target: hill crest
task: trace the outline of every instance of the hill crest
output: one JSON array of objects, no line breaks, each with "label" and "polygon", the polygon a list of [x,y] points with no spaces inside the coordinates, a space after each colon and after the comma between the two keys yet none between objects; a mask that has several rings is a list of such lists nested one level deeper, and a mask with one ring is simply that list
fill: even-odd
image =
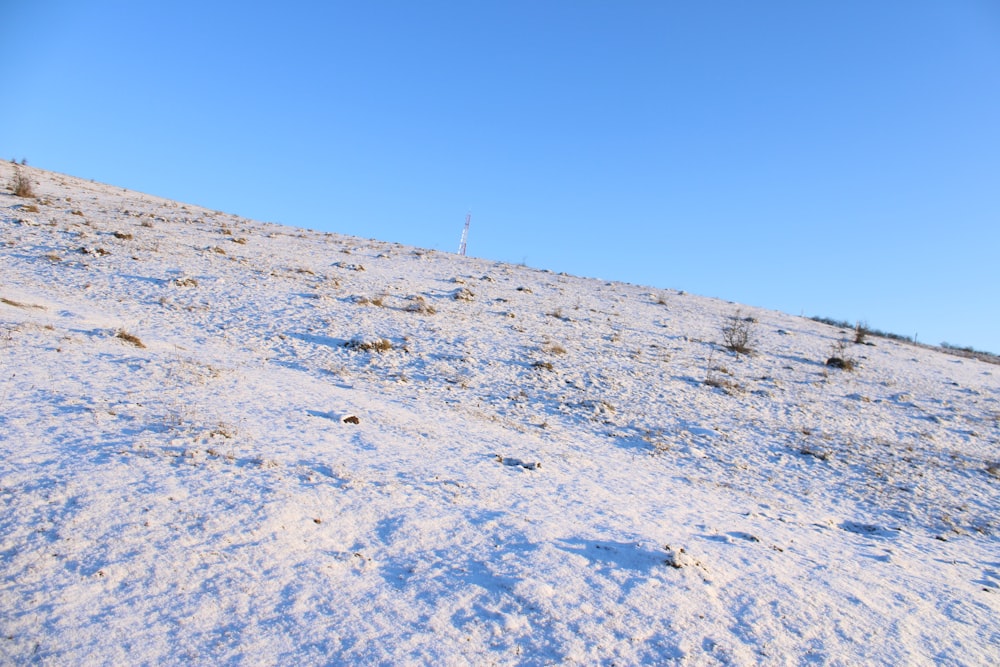
[{"label": "hill crest", "polygon": [[[851,373],[826,366],[843,332],[812,320],[678,292],[577,277],[373,240],[287,228],[33,169],[36,200],[0,195],[3,240],[0,279],[3,543],[3,655],[12,660],[182,661],[519,663],[576,662],[754,663],[787,655],[789,660],[986,663],[1000,661],[996,507],[1000,506],[1000,385],[992,365],[890,340],[843,348],[858,366]],[[722,329],[733,321],[749,324],[755,353],[736,355],[722,346]]]}]

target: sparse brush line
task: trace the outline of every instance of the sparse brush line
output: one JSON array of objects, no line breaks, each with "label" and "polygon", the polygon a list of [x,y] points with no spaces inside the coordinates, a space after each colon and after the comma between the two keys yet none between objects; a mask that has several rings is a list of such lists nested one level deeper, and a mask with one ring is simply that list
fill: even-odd
[{"label": "sparse brush line", "polygon": [[909,344],[926,349],[938,350],[951,355],[966,358],[973,358],[988,363],[1000,365],[1000,355],[992,352],[977,350],[969,346],[957,346],[944,342],[939,345],[931,345],[918,342],[915,337],[907,336],[871,328],[863,321],[859,321],[853,324],[844,320],[818,316],[812,316],[808,319],[841,329],[850,330],[856,332],[854,342],[860,344],[869,344],[866,339],[871,336]]}]

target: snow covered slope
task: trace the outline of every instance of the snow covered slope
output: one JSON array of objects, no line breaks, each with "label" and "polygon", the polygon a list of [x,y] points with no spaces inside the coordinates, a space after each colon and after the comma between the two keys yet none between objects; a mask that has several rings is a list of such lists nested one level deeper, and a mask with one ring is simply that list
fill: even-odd
[{"label": "snow covered slope", "polygon": [[[825,366],[842,331],[810,320],[663,289],[599,281],[380,242],[261,223],[30,168],[37,200],[0,193],[0,660],[6,664],[858,664],[999,664],[1000,653],[1000,367],[883,339],[845,351],[858,362],[853,373]],[[721,330],[738,310],[755,334],[753,355],[736,355],[723,348]],[[9,182],[14,166],[2,164],[0,180]]]}]

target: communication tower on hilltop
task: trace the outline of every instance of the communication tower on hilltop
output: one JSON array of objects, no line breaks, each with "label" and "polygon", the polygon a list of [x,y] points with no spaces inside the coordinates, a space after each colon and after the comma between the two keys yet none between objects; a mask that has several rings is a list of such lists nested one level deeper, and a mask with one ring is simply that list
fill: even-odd
[{"label": "communication tower on hilltop", "polygon": [[458,251],[460,255],[465,256],[466,254],[467,239],[471,221],[471,211],[466,216],[463,231],[461,237],[460,246]]}]

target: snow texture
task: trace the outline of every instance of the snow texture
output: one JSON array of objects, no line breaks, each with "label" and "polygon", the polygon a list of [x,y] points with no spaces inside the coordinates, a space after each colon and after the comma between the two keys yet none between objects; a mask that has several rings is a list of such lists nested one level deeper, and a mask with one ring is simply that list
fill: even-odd
[{"label": "snow texture", "polygon": [[[27,167],[37,199],[0,196],[0,664],[679,664],[1000,664],[1000,367],[888,339],[846,347],[857,363],[852,373],[824,365],[844,331],[811,320],[680,292],[569,276],[457,255],[258,222]],[[737,312],[755,319],[753,353],[736,355],[723,347],[721,331]],[[0,178],[9,183],[14,166],[2,164]]]}]

